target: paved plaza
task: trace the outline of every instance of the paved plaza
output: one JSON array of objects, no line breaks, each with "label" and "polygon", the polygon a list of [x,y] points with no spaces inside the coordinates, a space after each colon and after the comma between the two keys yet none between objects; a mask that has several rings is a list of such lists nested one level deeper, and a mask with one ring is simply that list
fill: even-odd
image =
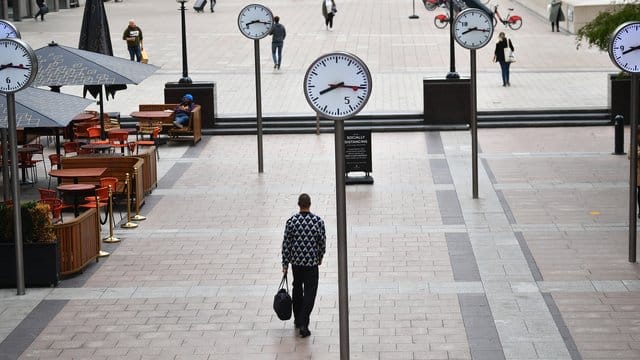
[{"label": "paved plaza", "polygon": [[[471,140],[468,132],[373,133],[373,185],[347,186],[350,347],[352,359],[432,359],[517,360],[640,359],[640,266],[628,262],[628,159],[613,155],[613,127],[480,129],[480,199],[471,199]],[[257,173],[256,136],[206,136],[197,146],[161,145],[157,188],[149,196],[140,212],[148,218],[135,230],[115,230],[122,243],[103,246],[112,254],[89,266],[83,274],[62,281],[58,288],[28,288],[25,296],[15,296],[15,289],[0,290],[0,359],[269,359],[339,359],[334,143],[334,135],[270,135],[264,137],[264,174]],[[335,29],[330,33],[323,28],[319,0],[279,0],[263,2],[282,18],[288,32],[281,72],[272,71],[267,39],[262,43],[264,110],[272,114],[311,113],[301,93],[303,71],[322,51],[351,50],[368,62],[374,77],[374,91],[365,113],[422,111],[421,77],[443,75],[448,69],[447,33],[432,27],[433,14],[416,7],[419,20],[409,20],[412,2],[339,0]],[[551,33],[545,21],[508,0],[499,3],[514,6],[526,17],[523,29],[509,34],[520,51],[510,88],[503,88],[489,48],[479,51],[479,109],[606,108],[606,74],[615,71],[606,54],[587,49],[576,50],[573,35]],[[218,114],[227,116],[253,113],[253,45],[238,33],[235,19],[244,2],[219,1],[215,13],[189,13],[190,75],[196,80],[218,82]],[[281,276],[280,249],[285,220],[296,211],[297,195],[303,191],[312,195],[312,208],[327,224],[327,252],[320,270],[320,285],[307,339],[297,337],[292,321],[279,321],[271,306]],[[162,103],[164,81],[176,81],[181,75],[177,3],[145,0],[106,3],[116,55],[126,56],[119,32],[133,16],[143,29],[152,62],[162,66],[157,74],[106,102],[107,111],[133,112],[138,103]],[[18,25],[25,40],[37,48],[52,40],[74,47],[83,8],[48,14],[44,23],[27,19]],[[468,71],[468,55],[458,47],[460,73]],[[36,197],[35,188],[22,187],[24,199]]]}]

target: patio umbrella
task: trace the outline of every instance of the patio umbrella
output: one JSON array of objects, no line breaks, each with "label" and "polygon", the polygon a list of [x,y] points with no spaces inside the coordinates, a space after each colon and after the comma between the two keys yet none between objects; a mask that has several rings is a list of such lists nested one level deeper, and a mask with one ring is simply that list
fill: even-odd
[{"label": "patio umbrella", "polygon": [[[16,120],[18,128],[57,128],[66,127],[74,116],[85,110],[92,101],[81,97],[70,95],[57,93],[32,87],[30,87],[16,93],[15,97],[16,103]],[[0,94],[0,128],[7,128],[7,103],[5,94]]]},{"label": "patio umbrella", "polygon": [[[87,0],[85,4],[85,9],[80,34],[78,49],[90,51],[106,55],[113,56],[113,50],[110,35],[109,27],[103,0]],[[94,98],[99,97],[101,110],[100,112],[102,117],[103,109],[102,105],[103,97],[103,85],[85,85],[83,92],[85,97],[88,91]],[[114,97],[116,91],[123,90],[128,87],[124,84],[119,84],[115,85],[104,85],[104,91],[108,100],[109,96]]]},{"label": "patio umbrella", "polygon": [[[16,128],[44,128],[55,129],[56,139],[56,148],[58,155],[60,152],[60,146],[57,129],[67,126],[73,117],[77,114],[85,110],[92,101],[81,97],[57,93],[45,90],[30,87],[15,93]],[[4,132],[8,128],[7,101],[5,94],[0,94],[0,127]],[[3,183],[7,185],[7,178],[6,176],[9,172],[7,162],[3,160]]]},{"label": "patio umbrella", "polygon": [[[56,87],[68,85],[105,85],[138,84],[157,70],[157,66],[130,61],[130,60],[94,52],[67,47],[52,42],[47,46],[35,50],[38,61],[39,71],[32,85]],[[100,120],[104,135],[102,96],[100,102]]]}]

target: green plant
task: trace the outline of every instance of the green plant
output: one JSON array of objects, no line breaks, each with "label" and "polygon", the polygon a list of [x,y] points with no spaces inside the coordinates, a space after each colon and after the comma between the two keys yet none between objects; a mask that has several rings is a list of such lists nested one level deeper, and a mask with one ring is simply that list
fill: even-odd
[{"label": "green plant", "polygon": [[595,46],[603,51],[607,51],[613,31],[620,25],[629,21],[636,21],[640,20],[640,0],[625,1],[613,2],[613,6],[611,10],[606,12],[602,12],[580,29],[578,30],[576,39],[578,49],[585,41],[589,47]]},{"label": "green plant", "polygon": [[[39,203],[34,201],[21,204],[22,236],[23,243],[41,243],[54,242],[56,239],[51,220],[49,216],[50,212],[48,205]],[[13,209],[12,205],[0,204],[0,242],[14,242]]]}]

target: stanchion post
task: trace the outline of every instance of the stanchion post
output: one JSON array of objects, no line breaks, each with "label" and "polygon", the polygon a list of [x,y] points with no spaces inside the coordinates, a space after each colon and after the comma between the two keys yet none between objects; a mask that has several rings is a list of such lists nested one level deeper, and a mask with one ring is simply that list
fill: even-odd
[{"label": "stanchion post", "polygon": [[121,225],[121,227],[127,229],[134,228],[138,227],[138,224],[131,222],[131,185],[130,174],[126,173],[125,181],[125,185],[127,188],[127,221],[126,223]]},{"label": "stanchion post", "polygon": [[101,249],[100,238],[101,231],[100,220],[100,197],[96,195],[96,222],[97,234],[98,234],[97,238],[97,242],[98,250],[99,250],[98,257],[106,257],[110,255],[110,253]]},{"label": "stanchion post", "polygon": [[121,241],[122,240],[114,236],[113,232],[114,228],[114,224],[115,222],[113,218],[113,192],[112,187],[113,186],[109,185],[109,236],[102,240],[106,243],[116,243]]},{"label": "stanchion post", "polygon": [[624,148],[624,117],[621,115],[617,115],[614,119],[614,155],[625,155]]},{"label": "stanchion post", "polygon": [[[131,218],[131,220],[136,221],[141,221],[146,220],[146,217],[139,214],[139,209],[140,211],[139,203],[141,202],[136,201],[136,211],[135,215]],[[132,183],[134,181],[138,181],[138,180],[135,176],[135,174],[134,174],[132,179]]]}]

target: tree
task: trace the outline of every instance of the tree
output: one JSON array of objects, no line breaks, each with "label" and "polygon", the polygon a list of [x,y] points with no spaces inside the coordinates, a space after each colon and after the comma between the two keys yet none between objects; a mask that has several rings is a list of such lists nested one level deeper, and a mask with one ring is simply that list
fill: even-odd
[{"label": "tree", "polygon": [[589,47],[595,46],[603,51],[607,51],[612,34],[617,27],[622,24],[629,21],[636,21],[640,20],[640,0],[623,1],[615,3],[611,11],[602,12],[580,29],[577,31],[577,47],[579,48],[583,42],[587,43]]}]

